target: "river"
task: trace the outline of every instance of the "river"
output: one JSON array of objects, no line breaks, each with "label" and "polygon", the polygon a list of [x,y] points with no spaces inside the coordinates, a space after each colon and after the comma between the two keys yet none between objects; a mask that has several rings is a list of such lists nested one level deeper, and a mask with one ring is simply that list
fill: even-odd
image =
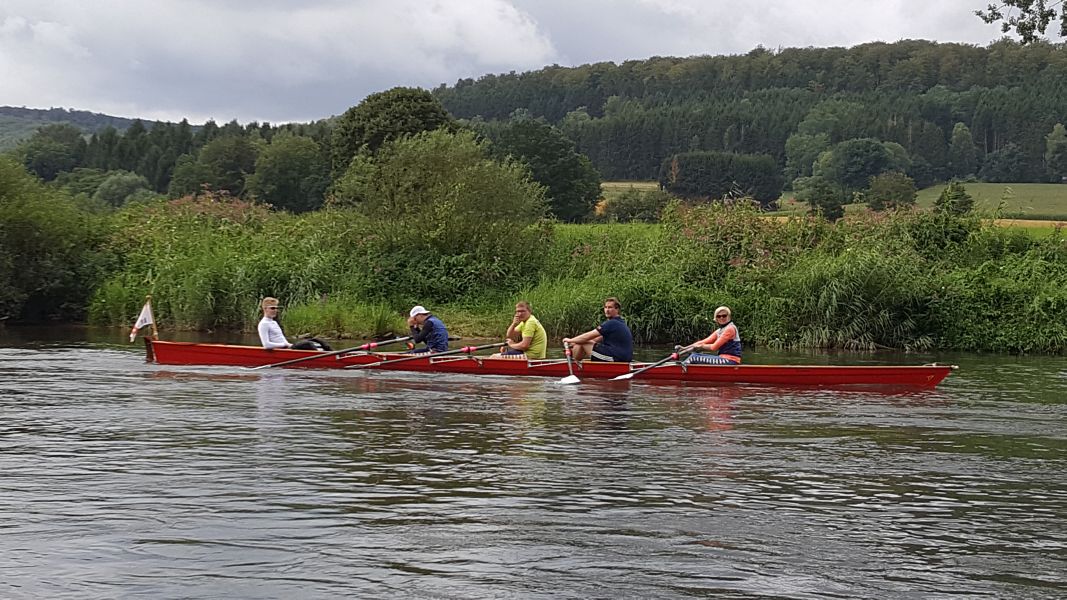
[{"label": "river", "polygon": [[278,371],[145,365],[140,345],[122,344],[122,330],[6,328],[0,336],[0,598],[684,598],[1061,598],[1067,595],[1067,362],[1064,358],[957,355],[891,356],[751,353],[750,362],[954,362],[962,367],[934,391],[884,392],[587,381],[564,387],[553,380],[366,372]]}]

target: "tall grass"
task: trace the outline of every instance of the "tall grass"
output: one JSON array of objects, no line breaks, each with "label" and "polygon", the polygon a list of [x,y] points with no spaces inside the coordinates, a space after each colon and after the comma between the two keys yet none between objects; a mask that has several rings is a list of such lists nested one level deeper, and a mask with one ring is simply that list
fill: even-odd
[{"label": "tall grass", "polygon": [[[731,306],[747,346],[922,350],[932,348],[1014,352],[1067,350],[1067,242],[1059,230],[1040,240],[976,217],[961,218],[921,211],[850,215],[835,224],[804,216],[771,220],[744,206],[667,207],[659,225],[634,224],[546,226],[538,235],[538,260],[531,263],[529,254],[481,257],[462,254],[398,255],[382,249],[359,216],[347,211],[323,211],[299,217],[269,214],[255,206],[232,204],[131,209],[112,249],[124,262],[96,291],[91,311],[97,321],[129,324],[146,293],[153,293],[163,327],[252,329],[259,318],[258,302],[265,294],[279,297],[286,306],[282,318],[288,333],[368,338],[406,330],[403,317],[414,303],[425,305],[445,320],[454,335],[497,338],[508,328],[515,300],[528,299],[550,335],[558,338],[586,331],[600,323],[603,298],[615,296],[638,341],[685,343],[704,336],[715,326],[710,317],[717,305]],[[495,267],[514,273],[505,278],[477,275]]]}]

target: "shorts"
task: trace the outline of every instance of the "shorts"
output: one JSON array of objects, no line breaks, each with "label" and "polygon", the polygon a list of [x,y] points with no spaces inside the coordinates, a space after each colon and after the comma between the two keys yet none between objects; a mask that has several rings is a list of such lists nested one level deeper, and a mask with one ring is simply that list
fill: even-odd
[{"label": "shorts", "polygon": [[717,355],[694,353],[689,356],[684,362],[688,364],[725,365],[738,365],[739,363]]},{"label": "shorts", "polygon": [[332,348],[325,342],[317,338],[310,338],[308,339],[301,340],[291,345],[291,349],[327,351],[332,351]]},{"label": "shorts", "polygon": [[631,359],[627,357],[623,357],[611,347],[599,342],[593,346],[590,358],[591,360],[601,362],[630,362]]}]

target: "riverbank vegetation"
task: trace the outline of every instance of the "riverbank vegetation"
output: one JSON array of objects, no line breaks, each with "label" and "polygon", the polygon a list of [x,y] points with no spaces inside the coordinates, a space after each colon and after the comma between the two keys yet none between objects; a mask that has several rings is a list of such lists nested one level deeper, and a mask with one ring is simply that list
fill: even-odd
[{"label": "riverbank vegetation", "polygon": [[[747,204],[667,205],[658,223],[564,225],[535,218],[544,205],[507,166],[485,161],[474,139],[439,133],[412,140],[391,152],[455,159],[456,173],[480,168],[518,186],[514,200],[529,199],[516,213],[483,219],[456,219],[446,227],[398,214],[391,221],[343,204],[300,215],[273,212],[255,204],[220,195],[134,204],[101,222],[69,199],[48,198],[40,184],[9,161],[4,163],[4,210],[18,210],[33,242],[3,250],[9,259],[5,272],[8,314],[29,315],[50,307],[61,316],[86,314],[93,322],[126,325],[134,318],[145,294],[150,293],[162,328],[252,329],[259,316],[256,303],[264,294],[283,298],[285,324],[290,333],[362,337],[403,330],[403,312],[416,302],[429,306],[461,336],[497,336],[506,327],[514,300],[527,298],[550,333],[559,337],[595,325],[603,296],[618,296],[639,341],[682,342],[707,333],[715,306],[731,305],[748,343],[781,347],[947,349],[1005,352],[1063,352],[1067,347],[1067,242],[1059,231],[1039,241],[1015,229],[998,227],[976,216],[913,209],[851,215],[834,223],[814,217],[767,218]],[[26,195],[52,203],[36,213],[10,203]],[[496,230],[488,222],[514,224]]]},{"label": "riverbank vegetation", "polygon": [[[101,287],[92,304],[93,319],[121,324],[137,311],[143,289],[153,290],[159,317],[175,327],[250,329],[258,318],[256,300],[268,292],[285,298],[287,326],[293,331],[331,335],[364,336],[402,330],[402,311],[416,303],[427,304],[461,336],[494,336],[505,327],[512,302],[528,298],[548,330],[557,337],[595,325],[603,296],[618,296],[638,340],[662,342],[691,340],[710,329],[713,309],[722,303],[732,306],[749,342],[782,347],[946,349],[997,351],[1063,351],[1067,346],[1067,251],[1062,235],[1036,241],[1014,230],[987,225],[977,218],[915,211],[849,217],[834,224],[812,218],[768,219],[744,206],[669,207],[661,224],[561,225],[537,227],[539,257],[515,255],[522,276],[504,281],[466,277],[489,260],[473,251],[442,254],[431,265],[438,291],[428,289],[418,266],[382,279],[385,256],[369,249],[367,219],[352,209],[334,209],[306,216],[272,215],[234,201],[200,201],[131,209],[124,219],[144,224],[133,239],[128,228],[116,230],[119,238],[134,240],[125,250],[126,266]],[[509,257],[496,255],[491,262],[501,267]]]}]

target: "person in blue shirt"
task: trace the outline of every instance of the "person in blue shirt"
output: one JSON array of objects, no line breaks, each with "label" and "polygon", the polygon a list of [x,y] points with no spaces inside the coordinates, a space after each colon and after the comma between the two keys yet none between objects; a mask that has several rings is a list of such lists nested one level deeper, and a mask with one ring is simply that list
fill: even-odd
[{"label": "person in blue shirt", "polygon": [[606,320],[595,329],[571,338],[563,338],[563,344],[571,346],[572,356],[575,360],[581,360],[588,357],[595,361],[614,362],[631,362],[633,358],[633,339],[631,331],[620,315],[621,305],[616,298],[610,297],[604,301],[603,310]]},{"label": "person in blue shirt", "polygon": [[409,353],[431,353],[444,352],[448,350],[448,332],[443,322],[419,304],[411,309],[408,320],[412,338],[412,345],[421,343],[425,343],[425,347],[421,348],[412,347]]}]

